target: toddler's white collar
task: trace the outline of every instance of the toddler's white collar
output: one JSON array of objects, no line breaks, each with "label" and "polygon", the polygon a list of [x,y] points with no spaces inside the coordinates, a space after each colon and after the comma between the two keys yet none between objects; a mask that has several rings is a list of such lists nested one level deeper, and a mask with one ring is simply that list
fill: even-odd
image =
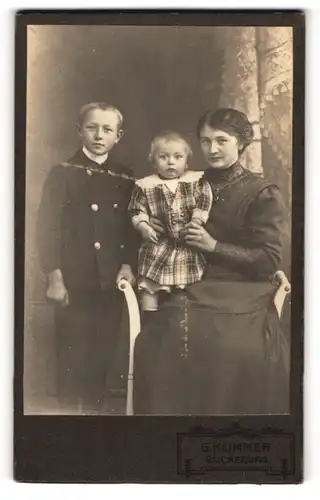
[{"label": "toddler's white collar", "polygon": [[154,174],[143,178],[136,181],[137,186],[138,184],[142,189],[148,188],[152,188],[164,184],[169,186],[174,184],[176,185],[180,182],[194,182],[199,180],[203,176],[204,172],[202,171],[188,171],[178,179],[171,179],[169,180],[160,178],[157,174]]}]

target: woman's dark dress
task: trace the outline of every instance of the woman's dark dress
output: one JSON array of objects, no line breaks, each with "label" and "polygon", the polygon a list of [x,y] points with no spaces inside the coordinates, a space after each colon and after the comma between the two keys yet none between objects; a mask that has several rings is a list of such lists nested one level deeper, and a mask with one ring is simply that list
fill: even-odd
[{"label": "woman's dark dress", "polygon": [[277,187],[245,169],[237,163],[226,171],[208,170],[205,174],[213,190],[215,201],[206,227],[208,231],[218,242],[214,253],[207,255],[208,267],[202,281],[188,287],[187,291],[170,295],[158,312],[152,314],[152,320],[145,324],[137,339],[135,349],[134,410],[136,414],[238,414],[285,413],[289,411],[289,385],[288,348],[280,329],[279,320],[273,302],[276,286],[272,284],[269,278],[280,266],[285,228],[285,207]]}]

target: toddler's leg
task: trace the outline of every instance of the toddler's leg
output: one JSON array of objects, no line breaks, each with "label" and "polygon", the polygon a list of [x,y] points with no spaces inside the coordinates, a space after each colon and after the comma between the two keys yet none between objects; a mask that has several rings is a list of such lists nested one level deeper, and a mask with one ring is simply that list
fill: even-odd
[{"label": "toddler's leg", "polygon": [[151,293],[145,290],[141,290],[141,303],[143,312],[148,311],[157,311],[158,309],[158,293]]},{"label": "toddler's leg", "polygon": [[144,331],[149,328],[149,326],[153,324],[157,317],[159,312],[158,306],[159,292],[151,293],[143,289],[140,293],[142,312],[142,327]]}]

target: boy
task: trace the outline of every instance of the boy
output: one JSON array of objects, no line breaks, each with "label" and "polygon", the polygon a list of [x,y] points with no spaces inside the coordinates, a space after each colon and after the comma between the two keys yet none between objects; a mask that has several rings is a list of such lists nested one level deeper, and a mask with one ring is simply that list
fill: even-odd
[{"label": "boy", "polygon": [[44,187],[39,210],[38,229],[40,264],[48,279],[47,298],[55,304],[57,359],[57,397],[62,411],[72,413],[79,412],[93,414],[100,412],[104,393],[107,373],[114,356],[120,328],[122,305],[122,293],[117,290],[116,283],[122,276],[132,284],[134,280],[132,268],[137,259],[134,233],[127,215],[127,209],[133,186],[132,171],[117,164],[109,153],[123,136],[123,117],[118,109],[104,103],[91,103],[81,108],[78,124],[78,131],[82,147],[70,160],[52,168]]}]

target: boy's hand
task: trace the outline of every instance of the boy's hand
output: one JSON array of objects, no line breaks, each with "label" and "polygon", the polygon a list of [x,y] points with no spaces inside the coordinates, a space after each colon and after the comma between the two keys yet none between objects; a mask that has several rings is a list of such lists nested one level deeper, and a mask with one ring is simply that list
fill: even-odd
[{"label": "boy's hand", "polygon": [[60,270],[56,270],[49,274],[49,285],[46,294],[47,298],[63,306],[68,306],[69,302],[68,292],[64,284],[63,278],[62,274]]},{"label": "boy's hand", "polygon": [[123,264],[120,269],[117,276],[116,280],[117,286],[121,279],[123,279],[127,280],[130,284],[130,285],[134,285],[135,281],[135,277],[131,269],[130,265],[126,264]]},{"label": "boy's hand", "polygon": [[158,241],[158,237],[156,231],[146,222],[141,222],[138,226],[138,230],[139,230],[141,234],[143,239],[150,242],[157,243]]}]

